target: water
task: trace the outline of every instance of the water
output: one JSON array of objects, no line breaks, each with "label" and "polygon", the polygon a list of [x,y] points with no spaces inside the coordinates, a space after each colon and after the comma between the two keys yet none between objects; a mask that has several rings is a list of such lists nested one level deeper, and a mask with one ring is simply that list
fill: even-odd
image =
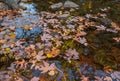
[{"label": "water", "polygon": [[[85,36],[89,44],[87,45],[89,46],[80,45],[77,43],[70,40],[65,40],[63,44],[63,46],[67,46],[68,44],[68,47],[65,48],[61,46],[60,49],[61,51],[65,51],[66,48],[76,48],[79,53],[80,51],[80,59],[76,61],[74,61],[74,60],[70,63],[66,61],[61,58],[47,59],[53,63],[54,61],[59,68],[59,69],[63,69],[64,72],[66,72],[67,79],[70,81],[77,81],[81,79],[79,78],[81,75],[82,74],[89,77],[90,77],[91,81],[94,80],[94,76],[98,76],[103,77],[110,76],[110,74],[105,72],[104,69],[107,66],[111,69],[119,71],[120,69],[120,46],[120,42],[115,42],[112,38],[117,36],[118,38],[120,35],[120,33],[115,31],[116,30],[106,31],[110,27],[108,23],[109,21],[104,20],[103,22],[99,21],[93,20],[90,21],[94,21],[99,23],[97,24],[101,24],[106,26],[106,30],[98,31],[94,31],[98,28],[96,27],[91,27],[84,30],[87,32],[87,35]],[[26,39],[30,39],[30,41],[33,41],[40,35],[45,32],[42,29],[43,27],[40,22],[38,13],[39,14],[42,11],[48,11],[53,13],[54,12],[50,11],[49,6],[50,6],[49,1],[45,1],[33,0],[34,1],[30,1],[30,3],[22,3],[22,5],[28,9],[24,11],[21,18],[17,17],[13,20],[9,21],[4,20],[10,25],[15,25],[16,29],[15,28],[16,35],[16,39],[22,39],[22,38]],[[114,21],[119,24],[120,20],[119,22],[120,17],[119,16],[120,14],[118,13],[120,8],[120,3],[116,3],[110,2],[102,3],[105,1],[93,1],[91,7],[91,8],[87,6],[91,4],[91,2],[82,0],[80,0],[80,2],[74,0],[72,0],[76,2],[81,6],[80,9],[70,14],[80,16],[84,16],[87,14],[97,14],[98,12],[105,13],[100,11],[99,12],[99,8],[102,8],[110,6],[111,7],[111,11],[109,12],[105,12],[110,20],[110,22],[113,22]],[[39,71],[35,70],[32,74],[32,76],[40,76],[41,73]],[[31,30],[25,30],[23,27],[27,25],[32,26],[33,29]],[[37,27],[31,24],[34,22],[35,22],[39,25]],[[62,74],[61,74],[57,77],[60,78],[61,78]],[[53,2],[54,4],[54,0],[51,0],[51,4]],[[115,9],[113,9],[113,4],[114,6]],[[26,22],[25,19],[28,19]],[[76,72],[76,68],[78,69]],[[59,2],[59,0],[56,1]],[[64,0],[61,1],[64,2]],[[17,21],[15,22],[12,21]],[[76,65],[73,64],[78,64]],[[104,23],[105,21],[105,25]],[[107,21],[107,25],[106,23]]]}]

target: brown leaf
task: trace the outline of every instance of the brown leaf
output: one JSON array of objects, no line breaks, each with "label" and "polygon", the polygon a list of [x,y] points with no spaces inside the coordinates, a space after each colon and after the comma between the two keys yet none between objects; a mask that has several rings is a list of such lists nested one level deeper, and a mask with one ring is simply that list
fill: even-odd
[{"label": "brown leaf", "polygon": [[11,26],[8,28],[12,31],[16,30],[15,29],[15,26]]}]

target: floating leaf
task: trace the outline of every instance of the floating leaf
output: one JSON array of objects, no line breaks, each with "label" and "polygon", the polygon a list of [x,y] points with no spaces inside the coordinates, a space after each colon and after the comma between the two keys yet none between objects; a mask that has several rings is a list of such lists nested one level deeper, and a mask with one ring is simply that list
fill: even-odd
[{"label": "floating leaf", "polygon": [[53,55],[49,53],[45,55],[47,55],[47,58],[52,58],[53,56]]},{"label": "floating leaf", "polygon": [[67,56],[63,57],[69,61],[72,59],[79,59],[79,53],[75,50],[77,49],[73,49],[73,51],[71,48],[67,50],[66,51],[65,55]]},{"label": "floating leaf", "polygon": [[7,48],[4,50],[9,51],[10,51],[10,48]]},{"label": "floating leaf", "polygon": [[38,52],[38,54],[34,57],[38,60],[36,61],[40,61],[46,58],[46,55],[45,57],[43,51],[42,51]]},{"label": "floating leaf", "polygon": [[43,60],[43,65],[40,66],[39,70],[43,72],[40,73],[45,73],[52,70],[53,72],[56,68],[56,67],[54,63],[50,64],[44,61]]}]

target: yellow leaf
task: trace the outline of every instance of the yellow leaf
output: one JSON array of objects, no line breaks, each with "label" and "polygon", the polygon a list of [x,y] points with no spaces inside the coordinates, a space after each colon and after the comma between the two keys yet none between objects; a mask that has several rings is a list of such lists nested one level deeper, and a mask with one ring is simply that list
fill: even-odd
[{"label": "yellow leaf", "polygon": [[13,33],[11,33],[11,39],[15,39],[15,34]]},{"label": "yellow leaf", "polygon": [[54,47],[53,46],[51,53],[53,58],[54,57],[55,57],[59,55],[60,54],[60,50],[58,48]]},{"label": "yellow leaf", "polygon": [[10,51],[10,48],[7,48],[4,50],[9,51]]},{"label": "yellow leaf", "polygon": [[51,76],[55,75],[55,71],[51,70],[51,71],[47,73]]},{"label": "yellow leaf", "polygon": [[48,58],[52,58],[54,56],[52,54],[48,53],[47,56]]}]

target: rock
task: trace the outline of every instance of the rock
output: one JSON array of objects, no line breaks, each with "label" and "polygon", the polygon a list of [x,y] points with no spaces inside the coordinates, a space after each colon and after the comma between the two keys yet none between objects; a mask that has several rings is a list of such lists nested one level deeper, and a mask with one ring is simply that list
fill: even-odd
[{"label": "rock", "polygon": [[60,14],[62,15],[58,15],[57,18],[65,20],[64,19],[66,20],[70,15],[71,14]]},{"label": "rock", "polygon": [[0,9],[7,10],[8,8],[8,6],[1,2],[0,5]]},{"label": "rock", "polygon": [[61,2],[54,4],[50,6],[51,10],[55,10],[60,9],[63,5],[63,3]]},{"label": "rock", "polygon": [[8,7],[9,9],[18,10],[19,10],[19,3],[22,1],[20,0],[0,0],[0,2],[1,2],[5,3]]},{"label": "rock", "polygon": [[96,19],[105,25],[110,25],[112,22],[112,20],[107,18],[98,18]]},{"label": "rock", "polygon": [[75,8],[75,9],[79,8],[79,4],[78,6],[77,4],[73,2],[68,0],[68,2],[67,0],[64,4],[64,8]]}]

